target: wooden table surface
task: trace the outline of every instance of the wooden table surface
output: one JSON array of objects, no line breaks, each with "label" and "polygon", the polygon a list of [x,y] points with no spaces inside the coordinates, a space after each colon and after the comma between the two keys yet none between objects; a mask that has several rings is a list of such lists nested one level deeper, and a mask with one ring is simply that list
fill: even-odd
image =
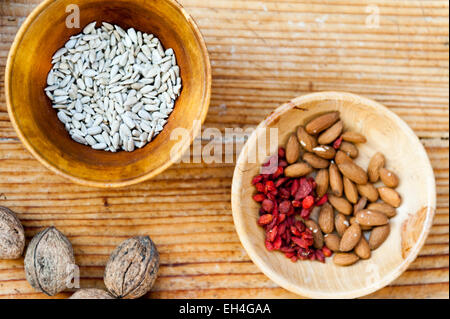
[{"label": "wooden table surface", "polygon": [[[205,38],[211,59],[213,74],[212,101],[204,127],[243,127],[256,124],[280,104],[305,93],[327,90],[339,90],[357,93],[381,102],[405,120],[420,138],[426,148],[435,172],[437,188],[437,214],[429,237],[420,255],[403,275],[389,286],[368,297],[377,298],[449,298],[449,95],[449,72],[448,1],[360,0],[293,0],[249,1],[227,0],[182,0],[182,4],[197,22]],[[25,227],[28,240],[43,227],[54,225],[70,238],[75,250],[77,263],[81,266],[81,287],[102,287],[103,268],[110,252],[123,239],[136,235],[150,235],[156,243],[161,254],[162,270],[150,298],[293,298],[297,296],[279,287],[260,272],[245,253],[235,232],[231,215],[230,190],[234,164],[177,164],[152,180],[132,187],[114,190],[102,190],[75,185],[47,170],[24,149],[12,127],[6,110],[4,90],[4,75],[7,54],[18,27],[40,0],[0,0],[0,204],[17,211]],[[40,298],[45,296],[34,291],[25,280],[22,260],[0,261],[0,298]],[[375,15],[379,11],[379,28],[373,26]],[[68,297],[67,292],[56,297]]]}]

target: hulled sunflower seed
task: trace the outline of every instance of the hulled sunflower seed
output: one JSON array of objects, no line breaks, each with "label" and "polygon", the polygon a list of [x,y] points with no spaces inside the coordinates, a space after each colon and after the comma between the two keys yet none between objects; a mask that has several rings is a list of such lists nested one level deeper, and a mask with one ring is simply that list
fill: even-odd
[{"label": "hulled sunflower seed", "polygon": [[85,26],[80,34],[72,36],[52,57],[53,66],[47,76],[47,86],[44,90],[57,112],[57,117],[65,126],[73,140],[82,144],[89,145],[95,149],[115,152],[120,149],[128,151],[143,147],[155,137],[163,128],[181,91],[181,79],[173,48],[164,49],[160,41],[151,34],[143,33],[132,28],[125,30],[118,26],[103,22],[97,29],[95,21]]}]

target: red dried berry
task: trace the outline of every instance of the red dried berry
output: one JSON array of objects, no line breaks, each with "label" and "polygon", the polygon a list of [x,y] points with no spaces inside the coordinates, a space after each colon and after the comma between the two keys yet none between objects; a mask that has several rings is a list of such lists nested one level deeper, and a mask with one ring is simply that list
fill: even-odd
[{"label": "red dried berry", "polygon": [[265,188],[263,184],[261,183],[257,183],[255,184],[255,188],[256,188],[258,192],[264,192]]},{"label": "red dried berry", "polygon": [[284,183],[288,180],[288,177],[282,177],[278,179],[275,183],[275,187],[278,188]]},{"label": "red dried berry", "polygon": [[335,140],[333,144],[333,148],[337,150],[338,149],[339,149],[342,143],[343,139],[343,138],[341,135],[339,138]]},{"label": "red dried berry", "polygon": [[255,176],[252,180],[252,184],[255,185],[255,184],[260,182],[263,178],[263,177],[262,175],[259,175]]},{"label": "red dried berry", "polygon": [[297,208],[302,206],[302,202],[298,200],[293,200],[291,203],[293,207]]},{"label": "red dried berry", "polygon": [[279,209],[280,213],[286,214],[290,211],[291,207],[291,202],[287,200],[282,201],[279,205]]},{"label": "red dried berry", "polygon": [[321,206],[325,204],[328,200],[328,196],[326,193],[325,195],[318,199],[315,204],[317,206]]},{"label": "red dried berry", "polygon": [[264,199],[261,204],[261,207],[267,212],[271,213],[273,209],[274,205],[273,201],[269,199]]},{"label": "red dried berry", "polygon": [[279,166],[284,168],[288,166],[288,163],[284,160],[280,160],[278,164]]},{"label": "red dried berry", "polygon": [[310,213],[311,215],[311,210],[309,209],[302,209],[300,215],[301,218],[305,219],[309,219]]},{"label": "red dried berry", "polygon": [[273,178],[277,178],[281,175],[283,174],[284,170],[284,168],[280,166],[279,165],[276,171],[272,176]]},{"label": "red dried berry", "polygon": [[333,254],[331,250],[328,247],[324,246],[322,247],[322,251],[325,257],[329,257]]},{"label": "red dried berry", "polygon": [[258,224],[261,225],[265,225],[270,224],[273,220],[273,215],[269,214],[267,214],[260,216],[260,217],[258,221]]},{"label": "red dried berry", "polygon": [[323,263],[325,262],[325,257],[321,249],[317,249],[319,250],[316,250],[315,255],[317,259],[318,260]]},{"label": "red dried berry", "polygon": [[310,209],[314,204],[314,197],[310,195],[306,197],[305,197],[303,201],[302,202],[302,207],[305,209]]},{"label": "red dried berry", "polygon": [[285,156],[285,149],[281,147],[278,149],[278,156],[282,158],[286,157]]},{"label": "red dried berry", "polygon": [[273,242],[278,233],[278,228],[275,224],[275,226],[267,232],[266,237],[270,242]]},{"label": "red dried berry", "polygon": [[277,236],[273,243],[273,248],[277,250],[279,250],[280,249],[282,244],[282,240],[280,236]]},{"label": "red dried berry", "polygon": [[253,199],[257,202],[261,202],[265,199],[265,195],[261,193],[259,193],[255,195],[254,194]]},{"label": "red dried berry", "polygon": [[265,242],[265,246],[267,250],[271,251],[274,250],[273,245],[270,241],[266,240]]},{"label": "red dried berry", "polygon": [[299,187],[300,183],[299,185],[299,181],[300,180],[296,179],[294,180],[293,180],[290,191],[291,196],[295,196],[297,194]]},{"label": "red dried berry", "polygon": [[270,180],[265,183],[265,192],[271,192],[275,190],[276,190],[276,189],[275,185],[273,181]]}]

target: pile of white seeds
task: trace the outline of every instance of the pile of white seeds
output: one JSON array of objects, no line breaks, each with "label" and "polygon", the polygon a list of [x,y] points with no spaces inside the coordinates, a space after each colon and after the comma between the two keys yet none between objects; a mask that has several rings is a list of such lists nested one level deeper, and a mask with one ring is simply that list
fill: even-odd
[{"label": "pile of white seeds", "polygon": [[136,148],[141,148],[149,142],[161,131],[174,107],[175,100],[179,96],[181,89],[180,71],[172,48],[165,50],[157,37],[130,28],[126,31],[118,26],[103,22],[101,28],[95,28],[97,22],[92,22],[85,27],[82,33],[72,36],[65,46],[57,51],[52,58],[53,66],[48,75],[45,91],[57,113],[59,120],[63,122],[72,139],[81,144],[89,145],[94,149],[115,152],[119,150],[132,151]]}]

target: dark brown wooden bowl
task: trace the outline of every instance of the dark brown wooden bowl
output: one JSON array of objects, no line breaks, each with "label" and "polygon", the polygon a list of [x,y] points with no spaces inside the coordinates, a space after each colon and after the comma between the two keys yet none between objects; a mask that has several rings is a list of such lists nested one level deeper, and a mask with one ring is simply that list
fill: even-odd
[{"label": "dark brown wooden bowl", "polygon": [[[156,175],[178,160],[191,143],[197,132],[194,126],[195,121],[204,121],[209,105],[211,90],[211,68],[205,43],[194,21],[175,0],[86,0],[82,1],[66,0],[47,0],[38,6],[30,15],[19,30],[8,56],[6,71],[6,100],[11,121],[18,135],[28,150],[42,163],[53,171],[81,184],[99,187],[120,187],[140,182]],[[99,151],[73,141],[57,117],[56,113],[44,92],[47,74],[51,68],[51,57],[71,36],[80,32],[84,26],[93,21],[114,23],[124,28],[132,27],[143,32],[152,33],[159,38],[165,48],[173,48],[179,65],[183,88],[180,96],[176,101],[174,109],[161,133],[143,148],[130,152],[123,151],[115,153]],[[80,28],[66,28],[66,18],[72,12],[66,12],[67,5],[78,5],[80,12]],[[182,142],[170,139],[171,132],[176,128],[184,128],[190,132],[189,139]],[[171,154],[171,150],[176,144],[181,147]]]}]

